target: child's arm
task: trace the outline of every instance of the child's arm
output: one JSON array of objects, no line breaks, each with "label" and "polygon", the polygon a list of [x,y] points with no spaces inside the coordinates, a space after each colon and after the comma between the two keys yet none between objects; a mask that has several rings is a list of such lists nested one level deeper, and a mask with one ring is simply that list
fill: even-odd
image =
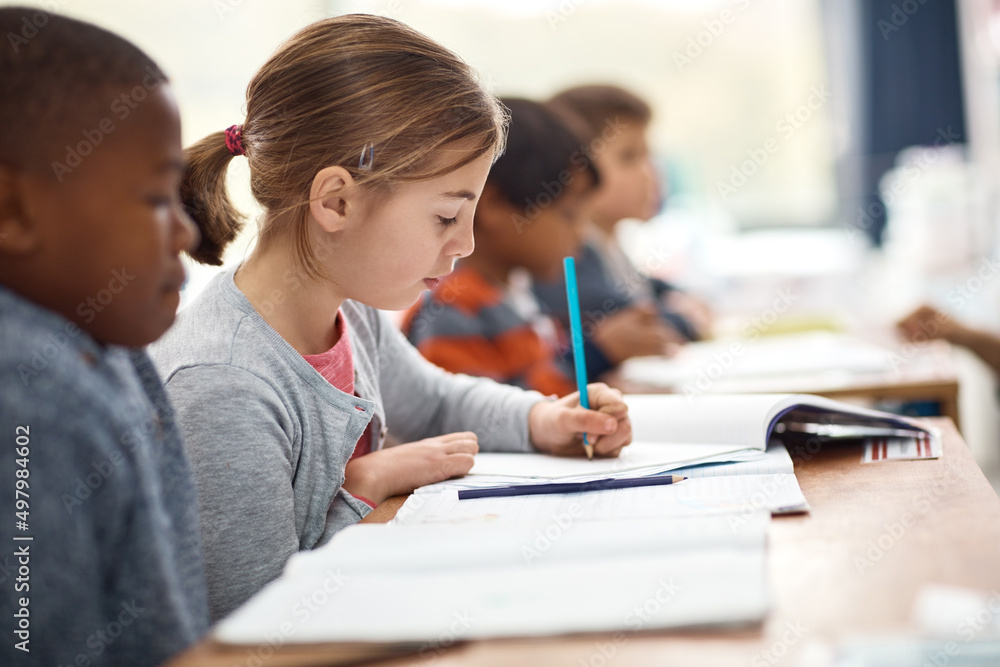
[{"label": "child's arm", "polygon": [[544,398],[541,394],[494,382],[484,378],[450,374],[425,359],[384,315],[371,311],[373,330],[378,342],[379,381],[388,424],[397,440],[411,443],[434,435],[470,431],[476,434],[481,451],[509,451],[528,452],[533,450],[528,431],[528,414],[533,405]]},{"label": "child's arm", "polygon": [[668,324],[675,329],[688,340],[693,341],[703,340],[711,335],[713,317],[712,310],[708,303],[682,290],[672,289],[658,296],[660,316]]},{"label": "child's arm", "polygon": [[[373,452],[350,461],[347,465],[344,489],[353,494],[367,498],[377,504],[392,496],[411,492],[418,487],[465,475],[472,468],[478,448],[476,433],[460,432],[405,444]],[[631,425],[620,393],[602,384],[591,384],[588,393],[593,410],[579,408],[578,392],[557,401],[538,401],[529,412],[528,420],[531,442],[541,451],[568,456],[584,454],[581,433],[587,431],[596,453],[602,456],[614,457],[631,441]]]},{"label": "child's arm", "polygon": [[[614,456],[631,440],[631,426],[620,393],[602,384],[590,385],[591,412],[579,407],[578,395],[574,393],[556,401],[546,401],[542,395],[493,382],[488,379],[448,374],[423,358],[392,324],[380,316],[380,378],[388,423],[397,438],[405,442],[419,440],[433,433],[475,432],[482,451],[541,451],[583,455],[581,434],[585,431],[602,437],[595,441],[596,451],[605,456]],[[612,428],[608,419],[616,422]]]},{"label": "child's arm", "polygon": [[995,372],[1000,373],[1000,338],[988,332],[978,330],[967,327],[961,326],[947,339],[952,343],[966,347],[978,356],[985,362],[993,368]]},{"label": "child's arm", "polygon": [[661,355],[669,354],[673,348],[684,342],[683,338],[662,322],[655,307],[650,304],[625,306],[594,327],[591,339],[603,352],[614,366],[631,357]]},{"label": "child's arm", "polygon": [[931,339],[943,339],[953,344],[967,347],[1000,374],[1000,338],[992,334],[965,326],[944,313],[928,306],[922,306],[900,321],[897,325],[903,337],[910,341],[921,342]]}]

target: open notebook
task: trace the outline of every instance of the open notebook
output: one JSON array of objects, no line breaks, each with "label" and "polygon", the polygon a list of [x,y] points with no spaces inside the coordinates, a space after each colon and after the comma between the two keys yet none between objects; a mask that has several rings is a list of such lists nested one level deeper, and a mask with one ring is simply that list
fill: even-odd
[{"label": "open notebook", "polygon": [[619,458],[588,461],[582,458],[558,457],[541,454],[520,454],[479,453],[470,474],[460,484],[476,485],[477,481],[502,482],[514,478],[555,479],[567,481],[659,474],[682,467],[723,462],[752,462],[761,457],[772,437],[777,435],[787,444],[821,445],[841,439],[862,439],[866,437],[926,437],[935,457],[941,454],[940,434],[907,418],[854,406],[822,397],[799,394],[716,394],[695,397],[680,395],[626,395],[633,428],[633,443],[623,450]]},{"label": "open notebook", "polygon": [[650,441],[662,443],[697,443],[764,450],[772,435],[779,434],[783,440],[802,438],[827,442],[842,439],[860,439],[873,436],[929,436],[940,447],[940,438],[937,432],[905,417],[863,408],[817,396],[802,394],[720,394],[695,396],[674,395],[630,395],[626,397],[633,426],[633,437],[636,442]]},{"label": "open notebook", "polygon": [[765,537],[769,518],[759,513],[736,526],[724,518],[581,521],[572,518],[559,522],[414,525],[361,524],[342,530],[324,547],[294,555],[282,576],[217,625],[213,637],[221,643],[241,645],[265,643],[278,634],[289,644],[372,642],[417,642],[430,651],[439,643],[481,638],[646,630],[679,627],[756,623],[767,611]]},{"label": "open notebook", "polygon": [[[813,453],[826,444],[842,439],[914,437],[930,456],[941,456],[940,435],[907,418],[861,408],[817,396],[787,394],[688,396],[672,395],[627,395],[635,440],[618,458],[590,460],[537,454],[478,454],[472,472],[463,478],[423,487],[407,500],[397,515],[397,523],[450,522],[480,520],[537,520],[564,513],[571,504],[580,508],[580,518],[628,518],[658,516],[687,516],[767,510],[776,514],[805,511],[809,507],[798,485],[785,442]],[[678,485],[597,491],[556,496],[459,500],[457,492],[462,489],[537,483],[552,480],[563,482],[657,475],[671,472],[690,478]]]},{"label": "open notebook", "polygon": [[744,474],[706,474],[700,468],[679,470],[679,474],[690,475],[688,479],[671,485],[634,487],[578,493],[529,495],[460,499],[456,489],[410,495],[392,521],[403,525],[446,523],[508,523],[554,521],[559,517],[570,517],[579,521],[732,515],[732,523],[737,524],[746,516],[761,511],[784,514],[807,511],[808,505],[793,473]]}]

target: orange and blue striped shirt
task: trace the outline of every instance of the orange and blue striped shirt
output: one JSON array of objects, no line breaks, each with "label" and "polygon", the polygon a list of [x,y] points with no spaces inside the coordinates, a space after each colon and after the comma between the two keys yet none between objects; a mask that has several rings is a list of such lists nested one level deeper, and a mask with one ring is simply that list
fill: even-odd
[{"label": "orange and blue striped shirt", "polygon": [[575,391],[572,366],[567,363],[568,341],[563,329],[555,320],[539,312],[530,320],[510,290],[491,282],[473,268],[460,265],[431,292],[425,293],[407,313],[402,324],[404,333],[425,358],[448,371],[492,378],[499,382],[535,390],[548,395],[564,396]]}]

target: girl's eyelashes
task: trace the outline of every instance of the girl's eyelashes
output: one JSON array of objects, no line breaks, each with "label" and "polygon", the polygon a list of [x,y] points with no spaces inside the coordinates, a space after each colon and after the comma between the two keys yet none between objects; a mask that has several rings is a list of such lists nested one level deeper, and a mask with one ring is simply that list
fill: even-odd
[{"label": "girl's eyelashes", "polygon": [[436,216],[439,222],[445,227],[449,227],[457,223],[457,216],[448,218],[441,216]]}]

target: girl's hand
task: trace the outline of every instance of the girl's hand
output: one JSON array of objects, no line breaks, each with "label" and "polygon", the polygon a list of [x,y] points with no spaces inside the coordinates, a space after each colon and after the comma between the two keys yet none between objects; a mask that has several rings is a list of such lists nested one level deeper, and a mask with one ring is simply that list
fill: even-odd
[{"label": "girl's hand", "polygon": [[582,433],[588,433],[588,443],[594,446],[595,454],[606,457],[617,457],[623,447],[631,442],[632,432],[627,407],[620,392],[602,383],[594,383],[587,386],[591,410],[580,407],[578,391],[554,401],[545,401],[535,404],[529,413],[529,436],[535,447],[545,453],[569,456],[584,456]]},{"label": "girl's hand", "polygon": [[382,449],[349,461],[346,467],[343,488],[351,494],[363,497],[377,504],[392,496],[409,493],[418,487],[465,475],[473,466],[474,456],[478,451],[478,442],[476,434],[471,432],[458,432]]}]

